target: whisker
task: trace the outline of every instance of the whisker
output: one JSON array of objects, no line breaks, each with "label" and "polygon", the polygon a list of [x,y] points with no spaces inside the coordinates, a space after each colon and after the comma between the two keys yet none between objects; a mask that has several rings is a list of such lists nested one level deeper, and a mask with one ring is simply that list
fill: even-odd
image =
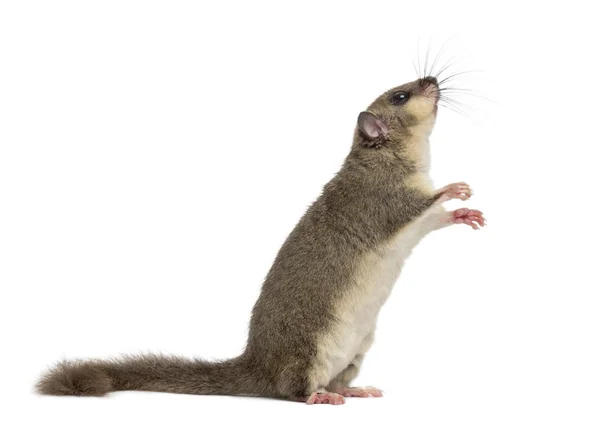
[{"label": "whisker", "polygon": [[465,112],[454,107],[450,105],[446,104],[440,104],[440,106],[450,110],[466,118],[467,118],[467,116]]},{"label": "whisker", "polygon": [[464,74],[479,72],[482,72],[482,70],[469,70],[467,71],[462,71],[451,75],[445,78],[438,82],[438,85],[440,85],[446,82],[451,79]]},{"label": "whisker", "polygon": [[445,98],[444,101],[440,101],[445,104],[453,107],[466,113],[468,113],[466,112],[472,113],[476,112],[476,108],[466,104],[458,101],[454,99]]},{"label": "whisker", "polygon": [[435,76],[438,80],[443,73],[445,71],[454,65],[459,61],[465,58],[463,57],[452,57],[454,58],[450,58],[447,63]]},{"label": "whisker", "polygon": [[491,101],[489,98],[474,91],[469,89],[459,88],[440,88],[441,93],[442,92],[446,92],[451,93],[457,95],[468,95]]},{"label": "whisker", "polygon": [[472,110],[472,107],[470,107],[463,103],[453,99],[451,99],[446,98],[442,101],[440,101],[440,104],[445,104],[453,107],[457,109],[466,111],[468,110]]},{"label": "whisker", "polygon": [[412,59],[413,67],[419,79],[419,83],[423,85],[425,76],[432,76],[439,80],[438,85],[437,98],[439,106],[446,108],[464,117],[468,117],[468,111],[476,110],[468,104],[462,102],[453,96],[463,95],[468,95],[488,100],[490,99],[470,89],[453,86],[452,81],[457,80],[458,77],[469,73],[482,72],[482,70],[474,70],[460,71],[456,72],[454,68],[460,61],[465,59],[465,56],[451,56],[446,61],[446,48],[449,44],[456,34],[454,34],[444,42],[436,53],[432,48],[433,40],[430,38],[423,58],[421,55],[421,36],[417,40],[417,53],[416,60]]},{"label": "whisker", "polygon": [[442,53],[443,53],[445,48],[449,41],[455,37],[456,35],[456,33],[455,33],[443,43],[434,60],[431,69],[431,74],[433,74],[434,73],[436,64],[438,63],[438,59],[442,57]]},{"label": "whisker", "polygon": [[421,66],[420,59],[420,37],[418,37],[417,44],[417,58],[418,70],[419,68],[417,75],[419,79],[422,79],[422,77],[420,73]]},{"label": "whisker", "polygon": [[439,102],[445,103],[453,105],[460,106],[465,105],[460,102],[454,99],[452,99],[445,97],[447,98],[440,98]]},{"label": "whisker", "polygon": [[412,61],[413,67],[415,71],[416,75],[417,73],[417,78],[421,78],[419,76],[419,72],[417,68],[415,60],[413,59]]},{"label": "whisker", "polygon": [[465,106],[465,104],[454,98],[449,97],[449,96],[444,93],[440,93],[440,96],[439,101],[441,101],[454,104],[458,106]]},{"label": "whisker", "polygon": [[429,74],[427,68],[428,66],[429,56],[431,48],[431,38],[430,38],[427,49],[426,54],[423,71],[424,71],[423,75],[424,77],[428,75]]}]

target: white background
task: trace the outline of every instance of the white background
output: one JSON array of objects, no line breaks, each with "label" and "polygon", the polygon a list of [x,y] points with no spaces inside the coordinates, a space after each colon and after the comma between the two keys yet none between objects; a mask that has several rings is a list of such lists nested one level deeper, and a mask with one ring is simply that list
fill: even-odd
[{"label": "white background", "polygon": [[[111,419],[214,419],[218,416],[257,419],[305,419],[500,420],[598,420],[600,413],[598,222],[598,94],[597,16],[587,2],[570,2],[562,10],[547,2],[490,3],[478,2],[288,2],[24,1],[0,2],[0,255],[2,348],[0,389],[2,419],[90,420]],[[32,388],[40,371],[61,358],[113,356],[128,352],[151,351],[212,358],[236,356],[243,348],[250,311],[278,247],[347,155],[357,114],[384,90],[415,78],[412,62],[430,43],[435,54],[446,40],[443,59],[459,58],[450,71],[481,70],[458,77],[454,86],[472,89],[485,98],[458,95],[467,118],[442,107],[432,139],[432,176],[438,186],[465,180],[475,189],[469,206],[483,210],[490,224],[478,233],[462,225],[431,234],[417,247],[382,312],[375,344],[356,383],[385,389],[384,399],[349,399],[344,407],[314,406],[257,398],[185,396],[132,392],[114,394],[104,399],[39,397]]]}]

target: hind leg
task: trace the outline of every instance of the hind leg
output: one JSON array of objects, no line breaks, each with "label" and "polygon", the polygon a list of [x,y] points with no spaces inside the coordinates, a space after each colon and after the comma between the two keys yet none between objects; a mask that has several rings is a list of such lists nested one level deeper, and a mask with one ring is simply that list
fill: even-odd
[{"label": "hind leg", "polygon": [[318,382],[311,378],[309,367],[311,366],[306,362],[294,362],[289,364],[283,369],[279,375],[277,386],[277,396],[283,397],[298,402],[304,402],[309,405],[318,404],[325,404],[338,405],[346,403],[343,395],[325,389],[318,386]]},{"label": "hind leg", "polygon": [[363,359],[364,359],[364,354],[356,356],[348,367],[332,380],[326,389],[347,397],[382,397],[383,395],[382,391],[374,387],[351,387],[350,384],[353,379],[357,376]]},{"label": "hind leg", "polygon": [[358,374],[366,353],[372,344],[374,339],[374,331],[364,339],[360,349],[360,353],[355,356],[350,364],[340,373],[333,379],[327,387],[327,390],[334,392],[346,397],[383,397],[382,391],[374,387],[350,387],[350,383]]}]

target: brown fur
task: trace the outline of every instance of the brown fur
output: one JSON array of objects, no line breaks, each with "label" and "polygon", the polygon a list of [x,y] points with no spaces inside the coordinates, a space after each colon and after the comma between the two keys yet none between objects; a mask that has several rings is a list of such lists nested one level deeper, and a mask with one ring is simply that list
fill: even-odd
[{"label": "brown fur", "polygon": [[[419,178],[426,165],[420,151],[435,120],[435,101],[430,100],[421,80],[401,86],[383,94],[367,109],[390,129],[384,138],[369,138],[359,126],[356,130],[351,151],[338,174],[325,186],[321,195],[301,219],[280,250],[264,282],[260,296],[253,310],[246,349],[240,357],[224,362],[209,362],[151,355],[110,360],[62,362],[43,376],[36,387],[43,394],[99,396],[118,390],[137,390],[200,394],[247,394],[264,396],[293,397],[305,396],[315,391],[310,372],[317,353],[317,338],[328,331],[337,318],[332,309],[348,288],[361,258],[389,240],[400,230],[430,207],[434,201],[432,192],[420,187]],[[348,367],[331,380],[331,388],[346,387],[355,375],[364,355],[358,355]],[[390,104],[390,96],[399,89],[413,94],[407,105],[399,106]]]},{"label": "brown fur", "polygon": [[138,390],[193,394],[250,394],[256,390],[256,383],[248,370],[248,365],[240,358],[219,362],[206,362],[199,359],[194,360],[162,355],[144,355],[136,357],[129,357],[107,360],[63,361],[43,375],[37,385],[39,393],[54,395],[101,396],[113,391]]}]

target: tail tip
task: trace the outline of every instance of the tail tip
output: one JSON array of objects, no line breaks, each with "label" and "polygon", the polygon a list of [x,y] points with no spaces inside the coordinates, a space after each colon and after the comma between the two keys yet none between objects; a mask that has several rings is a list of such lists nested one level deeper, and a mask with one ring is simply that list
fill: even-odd
[{"label": "tail tip", "polygon": [[59,363],[53,368],[44,373],[36,385],[36,389],[40,394],[49,395],[88,396],[102,396],[114,390],[111,379],[102,369],[92,362],[82,361],[64,361]]}]

